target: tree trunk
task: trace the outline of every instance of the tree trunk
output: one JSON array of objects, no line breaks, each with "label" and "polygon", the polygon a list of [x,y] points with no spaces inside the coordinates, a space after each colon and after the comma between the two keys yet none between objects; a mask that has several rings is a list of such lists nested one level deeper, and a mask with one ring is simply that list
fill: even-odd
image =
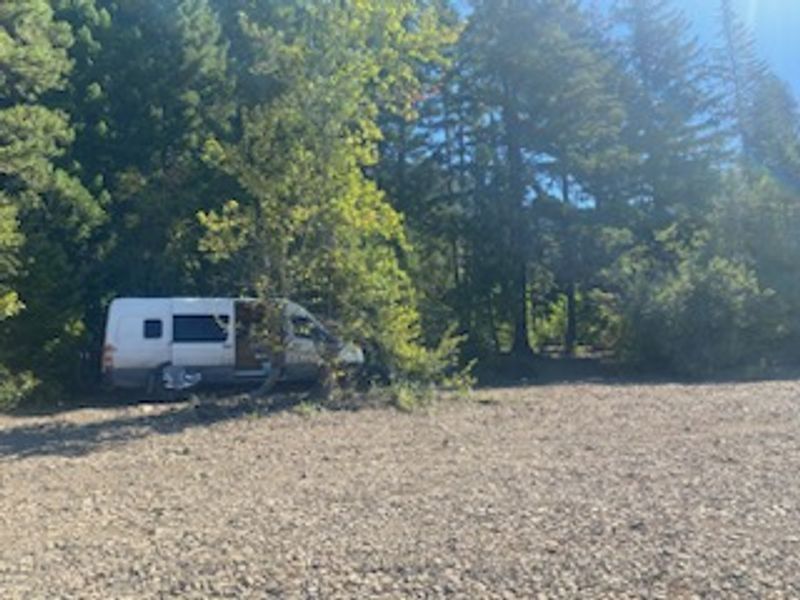
[{"label": "tree trunk", "polygon": [[566,294],[567,298],[567,321],[565,339],[565,351],[566,355],[571,357],[575,355],[575,350],[577,338],[576,290],[575,282],[570,282],[567,286]]},{"label": "tree trunk", "polygon": [[490,292],[486,298],[489,321],[492,337],[492,341],[494,345],[494,352],[496,355],[501,353],[501,344],[498,335],[498,331],[494,308],[493,299]]},{"label": "tree trunk", "polygon": [[569,177],[565,174],[562,178],[562,191],[566,223],[565,231],[566,275],[568,282],[566,286],[567,306],[567,319],[565,335],[565,355],[574,356],[577,337],[576,285],[575,281],[577,261],[574,236],[577,232],[571,231],[569,225],[571,202],[570,194]]},{"label": "tree trunk", "polygon": [[509,161],[507,211],[506,219],[509,219],[510,245],[509,257],[515,264],[511,267],[518,270],[514,280],[514,288],[511,293],[514,298],[515,326],[512,354],[519,356],[532,355],[528,334],[527,278],[527,257],[524,221],[526,187],[525,183],[524,162],[521,142],[519,138],[520,126],[514,94],[510,85],[506,83],[503,116],[506,142]]},{"label": "tree trunk", "polygon": [[520,269],[520,274],[515,292],[518,295],[517,300],[517,312],[514,337],[512,349],[513,355],[522,356],[533,354],[529,342],[527,291],[527,281],[526,270],[523,265]]}]

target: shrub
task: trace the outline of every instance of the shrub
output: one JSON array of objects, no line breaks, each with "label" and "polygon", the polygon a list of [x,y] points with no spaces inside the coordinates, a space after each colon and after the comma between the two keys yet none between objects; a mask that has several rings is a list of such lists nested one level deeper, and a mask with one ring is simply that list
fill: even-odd
[{"label": "shrub", "polygon": [[6,412],[15,409],[23,399],[31,393],[38,384],[32,375],[28,373],[24,373],[20,375],[13,375],[0,365],[0,412]]},{"label": "shrub", "polygon": [[718,256],[706,258],[699,252],[693,252],[678,263],[676,269],[658,277],[655,270],[645,269],[629,281],[629,286],[624,292],[620,349],[624,357],[634,364],[664,367],[678,373],[693,375],[706,374],[719,369],[738,365],[754,359],[763,349],[763,342],[769,331],[768,307],[772,294],[762,290],[754,273],[743,264]]}]

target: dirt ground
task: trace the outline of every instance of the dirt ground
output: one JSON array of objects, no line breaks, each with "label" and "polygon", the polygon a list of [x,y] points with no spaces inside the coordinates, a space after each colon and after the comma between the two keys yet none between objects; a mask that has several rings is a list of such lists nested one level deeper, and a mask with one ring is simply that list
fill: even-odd
[{"label": "dirt ground", "polygon": [[771,382],[756,384],[684,385],[556,385],[485,390],[411,415],[387,409],[301,414],[233,403],[161,405],[89,409],[37,417],[0,417],[0,598],[247,598],[333,598],[730,597],[761,598],[800,597],[800,382]]}]

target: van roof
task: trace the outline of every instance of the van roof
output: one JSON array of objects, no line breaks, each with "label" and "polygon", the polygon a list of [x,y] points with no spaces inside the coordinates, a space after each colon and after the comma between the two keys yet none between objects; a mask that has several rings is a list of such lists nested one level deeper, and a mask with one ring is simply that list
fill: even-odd
[{"label": "van roof", "polygon": [[134,301],[138,302],[145,301],[173,301],[177,300],[182,301],[219,301],[223,300],[227,301],[231,300],[236,301],[253,301],[257,300],[256,298],[242,297],[232,298],[234,297],[211,297],[169,296],[154,296],[152,297],[119,297],[112,300],[112,303],[117,302],[130,302]]},{"label": "van roof", "polygon": [[[207,303],[211,304],[227,302],[257,302],[259,298],[251,297],[194,297],[184,296],[170,297],[165,296],[161,297],[120,297],[113,299],[109,307],[110,308],[116,307],[120,308],[132,305],[150,304],[151,305],[162,305],[175,302],[180,303]],[[279,298],[291,312],[298,313],[307,313],[308,311],[300,305],[288,299]]]}]

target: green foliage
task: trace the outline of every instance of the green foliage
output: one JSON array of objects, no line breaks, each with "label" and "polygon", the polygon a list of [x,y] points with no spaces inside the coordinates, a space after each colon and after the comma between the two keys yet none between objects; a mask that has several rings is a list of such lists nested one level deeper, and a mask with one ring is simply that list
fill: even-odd
[{"label": "green foliage", "polygon": [[466,357],[488,358],[511,349],[527,361],[531,344],[610,348],[629,361],[698,374],[800,343],[800,195],[800,111],[790,88],[771,73],[730,0],[721,0],[719,44],[709,53],[694,40],[689,20],[668,0],[619,0],[607,11],[576,0],[473,0],[468,15],[451,1],[427,0],[313,2],[293,0],[4,0],[0,5],[0,365],[0,395],[14,403],[38,380],[40,390],[77,389],[79,355],[100,348],[106,302],[116,295],[198,295],[290,297],[340,325],[342,337],[362,343],[398,388],[396,405],[413,407],[431,384],[459,387],[471,382]]},{"label": "green foliage", "polygon": [[319,404],[306,400],[293,407],[292,412],[295,414],[304,418],[310,418],[314,416],[320,412],[321,408]]},{"label": "green foliage", "polygon": [[65,77],[71,67],[67,51],[74,41],[68,24],[54,20],[51,5],[47,0],[5,0],[0,7],[0,99],[0,108],[16,102],[36,102],[41,95],[54,89],[62,89],[65,84]]},{"label": "green foliage", "polygon": [[[447,42],[447,32],[437,28],[433,16],[414,2],[365,3],[276,8],[267,1],[265,12],[243,12],[242,26],[250,41],[252,84],[273,90],[262,103],[241,110],[241,137],[230,141],[212,140],[205,145],[205,159],[232,177],[245,193],[220,211],[197,214],[204,231],[199,247],[212,261],[244,264],[242,286],[251,289],[265,274],[273,284],[272,294],[308,299],[332,310],[342,324],[344,336],[373,343],[394,373],[425,375],[450,350],[428,351],[420,344],[422,335],[415,288],[399,260],[410,249],[401,216],[391,207],[382,191],[363,172],[376,163],[381,134],[376,121],[381,106],[405,114],[418,84],[413,68],[414,62],[439,60],[436,48]],[[279,18],[264,20],[274,9]]]},{"label": "green foliage", "polygon": [[21,306],[17,292],[11,287],[13,279],[17,272],[19,264],[17,253],[23,239],[18,230],[17,211],[14,205],[10,201],[0,194],[0,321],[9,318],[18,312]]},{"label": "green foliage", "polygon": [[[590,265],[580,257],[582,231],[578,225],[581,196],[590,192],[605,194],[611,168],[619,172],[629,160],[619,137],[626,118],[625,107],[614,88],[618,85],[609,43],[590,24],[589,18],[576,1],[550,0],[541,2],[475,2],[475,12],[462,40],[459,78],[446,101],[471,120],[453,127],[445,155],[471,160],[469,165],[448,166],[458,174],[450,189],[459,190],[464,213],[472,217],[464,229],[467,248],[464,283],[472,283],[480,290],[460,289],[460,294],[480,293],[480,300],[467,305],[468,318],[477,330],[490,321],[495,332],[511,324],[514,352],[527,352],[529,338],[527,308],[529,262],[547,262],[564,289],[583,281]],[[499,346],[498,335],[479,336]]]},{"label": "green foliage", "polygon": [[[67,53],[74,40],[68,24],[57,20],[49,3],[35,0],[11,0],[0,7],[0,131],[0,177],[3,187],[0,197],[0,279],[3,317],[0,327],[0,359],[17,370],[65,376],[66,357],[77,350],[67,341],[79,338],[83,329],[83,279],[78,275],[91,232],[103,218],[103,211],[74,174],[72,166],[64,159],[75,136],[67,114],[48,105],[47,95],[65,87],[72,64]],[[14,399],[31,390],[30,377],[15,378],[6,374],[5,396]]]},{"label": "green foliage", "polygon": [[800,180],[797,174],[800,170],[800,112],[797,103],[787,84],[773,75],[767,75],[760,79],[758,88],[754,95],[752,109],[748,116],[749,128],[748,148],[750,167],[765,170],[779,179],[786,180],[796,186]]},{"label": "green foliage", "polygon": [[773,343],[786,342],[792,346],[800,337],[800,241],[796,233],[800,227],[800,190],[779,180],[762,170],[757,173],[740,173],[731,175],[717,201],[714,217],[715,235],[722,253],[736,257],[750,265],[762,285],[775,292],[771,321]]},{"label": "green foliage", "polygon": [[[718,256],[709,256],[701,244],[695,247],[681,248],[670,262],[678,262],[673,268],[661,263],[649,251],[637,248],[619,259],[615,276],[619,285],[619,308],[622,319],[620,350],[628,361],[645,367],[691,375],[704,375],[719,369],[738,365],[761,356],[764,341],[772,336],[765,330],[771,305],[771,292],[762,289],[755,274],[742,263]],[[670,253],[674,240],[669,233],[662,237],[663,249]]]},{"label": "green foliage", "polygon": [[29,373],[25,373],[18,375],[12,375],[9,371],[0,366],[0,413],[10,411],[16,408],[36,387],[37,382],[33,376]]},{"label": "green foliage", "polygon": [[436,393],[435,389],[429,385],[417,383],[417,382],[404,381],[394,383],[389,389],[392,405],[401,412],[409,413],[429,405],[434,401]]},{"label": "green foliage", "polygon": [[712,55],[712,65],[717,85],[721,92],[715,111],[733,139],[741,146],[746,160],[752,155],[758,134],[753,118],[758,117],[759,109],[756,97],[762,84],[772,78],[768,65],[758,56],[755,37],[737,13],[731,0],[720,0],[719,29],[719,42]]},{"label": "green foliage", "polygon": [[648,212],[648,225],[660,229],[678,217],[699,225],[709,206],[717,185],[715,166],[721,158],[722,137],[710,112],[717,102],[712,83],[711,70],[686,16],[669,0],[625,0],[617,4],[616,21],[623,30],[622,58],[626,66],[623,93],[628,114],[624,135],[625,142],[638,160],[630,175],[631,192]]},{"label": "green foliage", "polygon": [[[614,296],[598,287],[587,291],[579,291],[576,296],[578,318],[577,337],[576,341],[578,346],[595,349],[611,349],[616,347],[618,343],[619,318],[614,309]],[[532,344],[534,348],[554,347],[561,348],[565,347],[565,336],[568,316],[567,297],[560,293],[555,299],[534,308],[533,312],[534,324]]]}]

